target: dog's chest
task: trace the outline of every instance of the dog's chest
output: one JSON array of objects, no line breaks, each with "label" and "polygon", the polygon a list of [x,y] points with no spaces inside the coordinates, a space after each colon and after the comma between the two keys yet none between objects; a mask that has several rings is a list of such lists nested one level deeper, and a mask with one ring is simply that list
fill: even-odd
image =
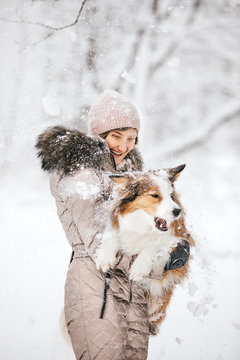
[{"label": "dog's chest", "polygon": [[170,232],[166,233],[161,233],[155,230],[153,231],[145,232],[141,233],[138,231],[124,231],[118,232],[117,237],[118,245],[119,249],[131,256],[136,255],[143,251],[149,254],[154,258],[162,257],[163,258],[168,257],[169,252],[174,245],[177,241],[175,237],[170,234]]}]

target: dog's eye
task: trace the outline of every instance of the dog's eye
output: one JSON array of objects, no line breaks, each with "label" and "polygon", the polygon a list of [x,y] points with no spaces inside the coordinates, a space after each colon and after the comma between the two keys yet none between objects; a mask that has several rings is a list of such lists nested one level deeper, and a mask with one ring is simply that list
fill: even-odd
[{"label": "dog's eye", "polygon": [[151,196],[155,198],[159,198],[159,195],[157,194],[151,194]]}]

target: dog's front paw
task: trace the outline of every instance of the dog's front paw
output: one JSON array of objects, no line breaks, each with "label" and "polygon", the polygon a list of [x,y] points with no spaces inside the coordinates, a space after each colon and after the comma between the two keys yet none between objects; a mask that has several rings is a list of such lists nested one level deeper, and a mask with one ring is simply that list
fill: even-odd
[{"label": "dog's front paw", "polygon": [[143,280],[150,272],[150,269],[138,266],[137,264],[133,264],[131,268],[129,276],[130,280],[137,281]]},{"label": "dog's front paw", "polygon": [[96,262],[96,266],[98,270],[102,270],[103,272],[107,272],[110,268],[114,268],[114,267],[116,260],[115,254],[110,257],[106,257],[106,255],[104,254],[98,254],[98,255],[95,261]]}]

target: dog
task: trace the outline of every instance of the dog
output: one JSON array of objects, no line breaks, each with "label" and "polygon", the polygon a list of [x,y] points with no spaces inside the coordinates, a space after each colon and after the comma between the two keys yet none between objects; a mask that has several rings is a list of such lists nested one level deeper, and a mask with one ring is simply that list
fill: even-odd
[{"label": "dog", "polygon": [[174,187],[174,183],[186,165],[181,165],[175,168],[139,173],[132,173],[116,176],[111,176],[115,184],[114,188],[117,193],[112,203],[109,219],[98,250],[96,260],[97,268],[105,272],[114,267],[116,260],[116,255],[119,250],[134,258],[129,275],[130,280],[140,282],[147,292],[150,333],[154,335],[158,333],[160,324],[166,318],[166,310],[171,298],[175,286],[180,283],[186,278],[189,266],[189,260],[183,267],[163,272],[161,280],[151,279],[151,271],[163,269],[168,260],[171,253],[182,240],[188,241],[190,247],[194,245],[194,240],[186,229],[184,219],[184,211]]}]

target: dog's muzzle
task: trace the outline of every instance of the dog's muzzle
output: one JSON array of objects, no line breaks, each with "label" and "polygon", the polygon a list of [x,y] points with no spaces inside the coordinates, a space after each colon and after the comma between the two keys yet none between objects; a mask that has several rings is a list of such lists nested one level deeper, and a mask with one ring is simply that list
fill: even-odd
[{"label": "dog's muzzle", "polygon": [[159,217],[155,217],[154,219],[155,225],[156,226],[158,230],[165,231],[169,230],[168,229],[167,225],[167,221],[166,220]]}]

